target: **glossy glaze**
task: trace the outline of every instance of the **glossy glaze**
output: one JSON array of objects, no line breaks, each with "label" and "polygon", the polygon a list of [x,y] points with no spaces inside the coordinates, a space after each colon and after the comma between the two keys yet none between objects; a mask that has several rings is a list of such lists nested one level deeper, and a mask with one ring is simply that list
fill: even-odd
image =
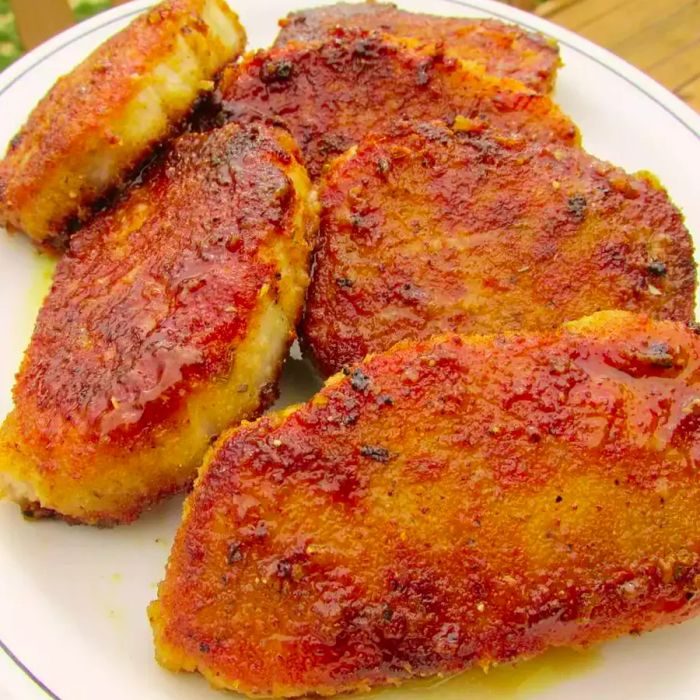
[{"label": "glossy glaze", "polygon": [[619,308],[682,321],[693,318],[695,275],[692,242],[681,215],[659,184],[647,174],[631,175],[578,149],[480,131],[468,120],[458,119],[454,131],[434,124],[396,127],[387,136],[370,136],[353,152],[332,164],[320,183],[322,218],[316,261],[302,328],[305,340],[323,374],[329,374],[405,338],[424,338],[443,332],[488,333],[521,328],[542,330],[602,309]]},{"label": "glossy glaze", "polygon": [[88,218],[96,201],[124,184],[133,170],[167,137],[175,134],[200,93],[213,87],[212,79],[222,66],[242,53],[246,34],[225,0],[165,0],[146,12],[101,45],[69,74],[60,77],[31,113],[26,123],[10,143],[6,156],[0,163],[0,224],[26,233],[36,240],[62,247],[66,236],[78,221]]},{"label": "glossy glaze", "polygon": [[560,64],[558,48],[555,42],[533,32],[529,32],[517,26],[490,19],[474,19],[446,17],[407,12],[389,3],[340,3],[334,5],[293,12],[279,22],[282,28],[275,43],[280,46],[290,41],[307,41],[319,39],[339,28],[357,28],[379,31],[443,44],[449,52],[463,59],[484,65],[489,74],[516,79],[538,92],[549,92],[553,87],[557,69]]},{"label": "glossy glaze", "polygon": [[[14,388],[15,409],[0,432],[1,469],[14,478],[34,485],[41,506],[85,521],[130,519],[157,494],[181,489],[190,479],[213,435],[264,408],[273,396],[284,349],[291,342],[308,280],[308,263],[316,216],[310,201],[308,177],[299,162],[300,155],[288,132],[256,126],[245,128],[232,124],[212,132],[181,136],[120,200],[71,237],[69,250],[56,266],[52,289],[44,302]],[[227,386],[240,373],[240,386]],[[261,336],[262,350],[252,339]]]},{"label": "glossy glaze", "polygon": [[213,684],[255,695],[328,694],[531,656],[553,646],[580,645],[685,619],[697,612],[700,599],[700,420],[700,339],[695,328],[621,312],[599,313],[551,333],[481,337],[445,336],[417,344],[403,343],[333,378],[309,404],[264,418],[225,435],[210,455],[187,505],[157,602],[150,607],[159,660],[171,669],[200,670]]},{"label": "glossy glaze", "polygon": [[409,39],[398,39],[387,35],[347,30],[316,42],[289,45],[248,55],[241,63],[226,69],[218,86],[225,117],[243,122],[272,117],[286,122],[302,149],[311,177],[318,177],[325,163],[362,139],[367,132],[392,126],[400,119],[445,120],[452,122],[457,115],[464,115],[479,123],[488,123],[505,131],[569,144],[578,142],[578,132],[573,124],[548,97],[527,89],[518,81],[491,77],[477,64],[464,62],[444,53],[444,49]]}]

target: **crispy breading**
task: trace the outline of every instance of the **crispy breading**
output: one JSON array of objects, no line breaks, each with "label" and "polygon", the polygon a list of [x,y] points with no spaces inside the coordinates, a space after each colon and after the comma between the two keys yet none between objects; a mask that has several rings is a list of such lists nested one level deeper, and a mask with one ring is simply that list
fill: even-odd
[{"label": "crispy breading", "polygon": [[691,320],[694,311],[695,269],[692,242],[680,213],[661,186],[647,174],[631,175],[578,149],[473,130],[469,120],[458,118],[454,130],[435,124],[404,125],[385,135],[371,136],[331,165],[320,183],[321,225],[313,275],[301,332],[321,371],[327,375],[405,338],[427,338],[440,332],[491,333],[509,329],[545,330],[599,310],[618,308],[681,321]]},{"label": "crispy breading", "polygon": [[73,522],[104,524],[130,521],[156,499],[189,486],[212,438],[225,428],[262,411],[275,395],[277,377],[298,321],[308,280],[308,268],[318,210],[298,149],[287,131],[229,125],[207,134],[182,135],[113,209],[102,213],[72,237],[68,253],[58,263],[52,288],[42,308],[14,388],[15,407],[0,430],[0,491],[40,516],[51,510]]},{"label": "crispy breading", "polygon": [[325,162],[340,154],[363,138],[369,131],[384,129],[401,118],[424,120],[442,119],[450,122],[460,113],[479,123],[487,123],[508,133],[516,132],[525,136],[570,144],[577,143],[579,136],[575,126],[548,97],[527,89],[517,81],[487,75],[481,66],[448,56],[435,47],[427,48],[412,40],[359,31],[349,32],[320,41],[286,46],[249,54],[241,63],[225,68],[219,85],[225,118],[243,121],[274,117],[284,121],[293,133],[303,152],[312,178],[318,177]]},{"label": "crispy breading", "polygon": [[157,600],[150,608],[158,661],[171,670],[200,671],[213,685],[253,695],[292,696],[307,693],[331,694],[534,656],[549,647],[586,644],[687,619],[700,609],[700,340],[697,329],[622,312],[603,312],[543,335],[444,336],[414,344],[405,342],[332,379],[312,401],[226,433],[209,454],[187,503]]},{"label": "crispy breading", "polygon": [[537,33],[528,31],[518,25],[508,24],[496,20],[439,16],[405,11],[390,3],[341,3],[294,12],[279,22],[282,28],[274,45],[282,45],[292,41],[307,41],[319,39],[338,29],[357,28],[372,30],[444,44],[449,52],[461,58],[483,64],[488,72],[494,75],[516,79],[538,92],[549,92],[553,88],[557,69],[561,64],[558,47],[555,41]]},{"label": "crispy breading", "polygon": [[119,185],[165,137],[173,134],[200,94],[213,88],[213,78],[226,62],[240,55],[245,45],[245,32],[225,0],[168,0],[149,10],[94,51],[82,64],[60,79],[35,108],[24,127],[11,142],[5,159],[0,164],[0,225],[25,232],[35,240],[61,245],[67,229],[88,216],[92,205]]}]

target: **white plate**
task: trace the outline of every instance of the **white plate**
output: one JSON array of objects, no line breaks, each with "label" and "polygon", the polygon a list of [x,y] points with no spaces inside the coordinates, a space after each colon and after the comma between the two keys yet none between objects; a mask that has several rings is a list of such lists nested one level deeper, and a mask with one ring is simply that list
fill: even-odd
[{"label": "white plate", "polygon": [[[0,503],[0,639],[3,647],[50,696],[64,700],[179,699],[216,697],[199,676],[171,675],[155,665],[145,607],[155,594],[179,515],[180,503],[177,498],[151,512],[134,525],[110,530],[70,527],[58,522],[24,523],[13,504]],[[490,0],[398,0],[404,8],[453,15],[492,16],[521,23],[558,39],[566,66],[560,73],[556,97],[582,129],[587,150],[632,170],[647,169],[656,173],[685,213],[690,230],[700,233],[700,189],[697,169],[700,162],[700,116],[653,81],[604,50],[559,27]],[[582,700],[592,698],[690,700],[700,699],[700,620],[635,638],[621,639],[586,653],[553,652],[538,660],[484,674],[477,670],[428,690],[425,685],[381,693],[382,700],[425,697],[482,699],[495,697]],[[141,0],[111,10],[50,40],[0,75],[0,150],[4,147],[50,84],[151,3]],[[42,290],[47,287],[47,266],[22,237],[8,237],[0,232],[0,415],[10,409],[13,377],[29,337]],[[314,4],[318,0],[236,0],[235,5],[249,34],[251,48],[270,44],[276,33],[275,20],[291,10]],[[44,696],[5,658],[0,667],[0,696],[23,698]],[[285,398],[298,391],[299,367],[295,369],[296,388],[285,384]]]}]

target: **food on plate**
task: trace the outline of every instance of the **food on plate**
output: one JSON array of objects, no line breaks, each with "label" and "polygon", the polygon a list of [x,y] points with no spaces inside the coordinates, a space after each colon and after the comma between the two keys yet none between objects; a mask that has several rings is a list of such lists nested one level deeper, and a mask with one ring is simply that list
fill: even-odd
[{"label": "food on plate", "polygon": [[292,41],[308,41],[318,39],[340,28],[360,28],[444,44],[447,50],[463,59],[483,64],[488,72],[495,75],[517,79],[529,87],[540,92],[549,92],[553,87],[560,61],[557,43],[537,33],[527,31],[519,26],[488,19],[448,17],[408,12],[388,3],[341,3],[294,12],[279,22],[282,27],[275,44],[282,45]]},{"label": "food on plate", "polygon": [[599,310],[619,308],[681,321],[691,320],[694,311],[695,271],[692,242],[681,214],[658,183],[647,174],[630,175],[573,147],[472,130],[471,121],[457,117],[454,128],[428,123],[397,126],[384,135],[372,135],[331,165],[320,182],[321,222],[313,276],[302,324],[302,336],[323,374],[330,374],[404,338],[426,338],[442,332],[491,333],[512,329],[544,330]]},{"label": "food on plate", "polygon": [[69,250],[57,265],[53,286],[42,307],[14,389],[15,407],[0,430],[0,491],[37,516],[55,513],[74,523],[107,524],[130,521],[155,500],[189,486],[212,438],[225,428],[262,411],[275,395],[277,377],[295,330],[308,281],[308,266],[318,212],[298,149],[286,130],[228,125],[212,132],[180,136],[113,208],[102,212],[71,238]]},{"label": "food on plate", "polygon": [[490,76],[480,66],[446,55],[438,48],[422,49],[416,41],[360,31],[349,32],[308,43],[296,43],[250,54],[240,63],[226,68],[218,86],[222,100],[222,117],[244,122],[264,118],[278,118],[287,124],[303,151],[312,178],[318,177],[325,162],[342,153],[371,131],[386,127],[401,118],[424,120],[442,119],[450,121],[460,114],[472,121],[475,129],[487,125],[505,132],[567,144],[578,143],[578,130],[549,98],[526,88],[518,81]]},{"label": "food on plate", "polygon": [[159,662],[171,670],[200,671],[213,685],[255,695],[332,694],[533,656],[553,646],[586,644],[687,619],[700,610],[700,341],[697,328],[620,311],[602,312],[542,334],[471,336],[447,335],[416,343],[404,342],[336,376],[311,401],[227,432],[209,454],[188,500],[157,600],[149,608]]},{"label": "food on plate", "polygon": [[66,233],[89,215],[94,204],[119,186],[165,137],[173,134],[200,94],[212,89],[214,75],[230,60],[242,53],[246,34],[225,0],[170,0],[156,5],[94,51],[82,64],[60,79],[35,108],[25,125],[11,142],[5,159],[0,164],[0,225],[25,232],[34,239],[60,247],[65,244]]}]

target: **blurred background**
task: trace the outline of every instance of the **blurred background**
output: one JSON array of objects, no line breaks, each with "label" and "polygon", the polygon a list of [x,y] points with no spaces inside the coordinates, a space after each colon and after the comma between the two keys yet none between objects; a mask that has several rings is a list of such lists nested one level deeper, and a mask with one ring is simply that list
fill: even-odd
[{"label": "blurred background", "polygon": [[[700,112],[700,0],[510,0],[509,4],[534,12],[574,31],[609,49],[643,70],[670,89]],[[126,0],[0,0],[0,72],[25,52],[68,26]],[[314,0],[304,0],[304,6],[313,6]],[[425,0],[426,12],[430,7],[430,0]]]},{"label": "blurred background", "polygon": [[[114,4],[108,0],[58,0],[54,2],[30,0],[20,1],[0,0],[0,70],[4,69],[20,56],[26,48],[31,48],[60,30],[108,8]],[[20,25],[23,33],[20,38]]]}]

